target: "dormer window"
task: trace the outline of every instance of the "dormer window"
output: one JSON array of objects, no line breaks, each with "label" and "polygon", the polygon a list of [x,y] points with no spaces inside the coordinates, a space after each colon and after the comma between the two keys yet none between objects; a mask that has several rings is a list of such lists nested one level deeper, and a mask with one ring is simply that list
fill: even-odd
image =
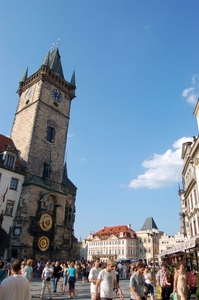
[{"label": "dormer window", "polygon": [[5,164],[4,165],[11,168],[14,168],[15,158],[13,155],[7,154],[5,158]]}]

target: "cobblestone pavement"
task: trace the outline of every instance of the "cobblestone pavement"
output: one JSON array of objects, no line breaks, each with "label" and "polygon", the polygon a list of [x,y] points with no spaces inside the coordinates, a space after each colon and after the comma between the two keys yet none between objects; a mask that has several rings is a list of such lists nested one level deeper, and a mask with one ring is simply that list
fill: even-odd
[{"label": "cobblestone pavement", "polygon": [[[75,288],[76,293],[75,298],[78,299],[91,299],[90,296],[90,284],[88,283],[82,283],[79,279],[76,283]],[[34,280],[31,284],[31,295],[33,300],[39,300],[40,298],[41,287],[42,281],[38,278],[34,278]],[[130,299],[130,294],[128,286],[129,284],[129,280],[121,280],[120,283],[119,283],[125,298],[126,299]],[[68,287],[67,285],[66,293],[63,296],[60,290],[59,285],[57,291],[57,292],[53,294],[52,300],[60,300],[69,298]],[[44,297],[45,300],[49,299],[49,297],[47,289],[46,289]]]}]

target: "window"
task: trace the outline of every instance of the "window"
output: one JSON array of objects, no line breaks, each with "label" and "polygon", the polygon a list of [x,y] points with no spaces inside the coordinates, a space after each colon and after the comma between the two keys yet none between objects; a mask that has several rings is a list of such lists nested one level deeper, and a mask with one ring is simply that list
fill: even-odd
[{"label": "window", "polygon": [[193,208],[193,198],[191,193],[190,200],[190,208]]},{"label": "window", "polygon": [[54,142],[55,133],[55,129],[51,127],[48,126],[47,129],[47,141],[52,142],[50,143]]},{"label": "window", "polygon": [[11,181],[10,185],[10,189],[17,190],[18,183],[18,179],[14,178],[12,178]]},{"label": "window", "polygon": [[10,155],[7,155],[6,158],[5,162],[5,166],[12,168],[14,167],[14,165],[15,157]]},{"label": "window", "polygon": [[197,204],[197,200],[196,191],[194,188],[194,196],[195,204]]},{"label": "window", "polygon": [[5,211],[5,215],[12,215],[14,205],[14,201],[7,200],[7,203]]}]

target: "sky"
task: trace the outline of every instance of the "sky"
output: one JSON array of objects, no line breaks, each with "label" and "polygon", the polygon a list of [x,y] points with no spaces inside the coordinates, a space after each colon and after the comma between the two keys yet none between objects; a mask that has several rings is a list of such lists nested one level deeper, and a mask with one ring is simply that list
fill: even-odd
[{"label": "sky", "polygon": [[28,65],[30,76],[40,68],[49,49],[56,48],[58,42],[65,79],[70,81],[74,69],[76,73],[76,97],[72,102],[66,152],[69,179],[77,186],[75,232],[77,239],[85,239],[88,235],[101,229],[105,226],[128,225],[134,230],[140,230],[147,217],[153,217],[159,230],[163,231],[170,235],[176,234],[179,230],[180,201],[177,188],[182,185],[181,175],[183,164],[181,157],[181,144],[199,134],[196,119],[193,113],[199,94],[199,33],[198,18],[199,4],[198,0],[164,0],[160,1],[156,0],[36,0],[27,2],[26,0],[0,0],[0,35],[1,39],[0,56],[0,104],[0,133],[9,136],[18,102],[17,87]]}]

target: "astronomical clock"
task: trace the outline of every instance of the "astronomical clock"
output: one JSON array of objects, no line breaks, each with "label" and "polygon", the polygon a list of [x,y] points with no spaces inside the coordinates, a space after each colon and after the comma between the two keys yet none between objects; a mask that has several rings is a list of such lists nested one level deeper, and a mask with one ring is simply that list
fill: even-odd
[{"label": "astronomical clock", "polygon": [[[48,213],[43,213],[40,218],[39,221],[39,226],[42,231],[47,232],[52,228],[53,223],[52,216]],[[37,245],[39,249],[39,250],[43,251],[47,251],[50,246],[50,240],[48,236],[44,235],[43,235],[38,238]]]}]

